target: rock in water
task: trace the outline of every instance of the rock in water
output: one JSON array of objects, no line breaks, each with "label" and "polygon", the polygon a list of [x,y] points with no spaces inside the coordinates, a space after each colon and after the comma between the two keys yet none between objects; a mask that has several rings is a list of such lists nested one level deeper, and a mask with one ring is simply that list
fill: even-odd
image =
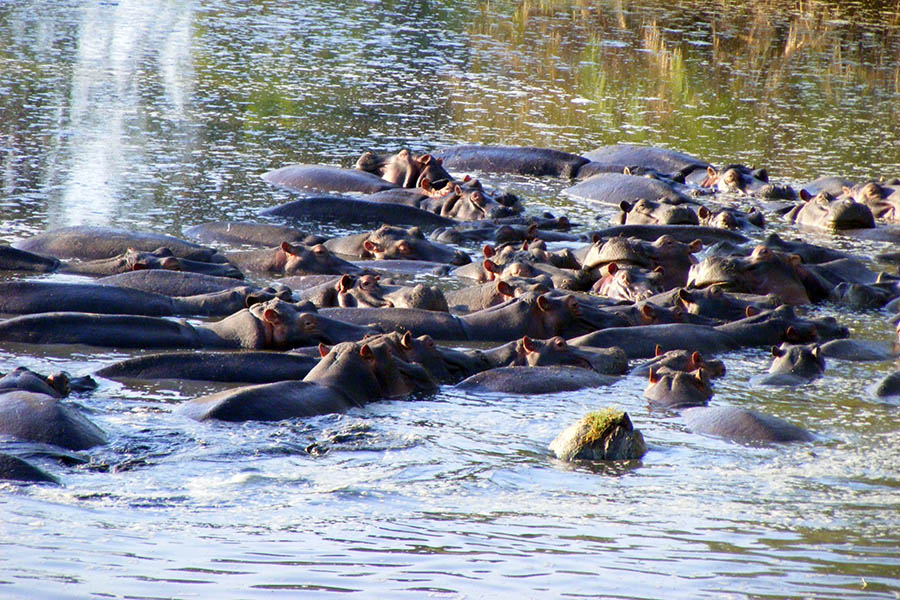
[{"label": "rock in water", "polygon": [[560,460],[570,461],[579,459],[598,460],[625,460],[641,458],[646,452],[647,448],[640,430],[634,429],[627,413],[609,408],[590,413],[558,435],[548,447]]}]

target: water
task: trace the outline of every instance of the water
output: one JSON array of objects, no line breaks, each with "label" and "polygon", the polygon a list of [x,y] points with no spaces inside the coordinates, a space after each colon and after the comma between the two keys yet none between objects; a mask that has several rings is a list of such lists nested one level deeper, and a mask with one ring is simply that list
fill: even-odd
[{"label": "water", "polygon": [[[64,481],[64,487],[0,485],[0,597],[315,597],[342,592],[364,597],[895,598],[900,591],[898,407],[873,400],[863,386],[894,369],[894,364],[829,362],[827,376],[808,386],[779,392],[749,388],[746,381],[769,363],[762,349],[724,355],[729,375],[717,385],[715,401],[760,409],[816,431],[819,441],[783,447],[747,447],[689,433],[678,419],[648,413],[639,378],[624,378],[609,389],[522,398],[468,395],[446,388],[429,397],[377,403],[351,413],[283,423],[199,424],[172,413],[177,403],[220,387],[172,381],[129,385],[103,380],[95,393],[75,399],[109,435],[112,443],[66,463],[40,462]],[[258,210],[290,200],[257,175],[290,162],[350,165],[365,148],[427,150],[458,142],[530,144],[578,152],[621,141],[655,144],[695,154],[719,164],[738,161],[768,168],[774,180],[795,184],[829,173],[858,178],[900,174],[900,9],[895,2],[844,3],[544,2],[94,2],[52,1],[0,3],[0,238],[11,242],[49,228],[81,222],[176,234],[207,219],[254,218]],[[651,447],[640,463],[610,466],[565,465],[548,457],[546,446],[560,430],[592,408],[611,404],[627,410]],[[0,371],[16,366],[87,373],[129,354],[88,348],[0,345]],[[557,196],[567,182],[484,176],[489,183],[521,194],[530,210],[555,210],[591,225],[598,209]],[[825,307],[815,312],[838,315],[861,338],[890,340],[886,314]],[[807,239],[871,254],[875,247],[845,237],[803,234]],[[772,230],[796,233],[774,219]]]}]

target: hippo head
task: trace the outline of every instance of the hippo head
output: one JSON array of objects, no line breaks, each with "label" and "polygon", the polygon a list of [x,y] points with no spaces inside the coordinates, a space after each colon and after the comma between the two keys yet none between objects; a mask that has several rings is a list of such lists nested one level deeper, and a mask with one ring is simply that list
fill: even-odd
[{"label": "hippo head", "polygon": [[697,214],[689,206],[668,204],[663,198],[658,203],[642,198],[631,204],[626,201],[622,201],[619,206],[622,213],[613,220],[620,224],[677,225],[699,225]]},{"label": "hippo head", "polygon": [[606,268],[607,274],[595,283],[591,291],[599,295],[615,299],[633,302],[643,300],[664,291],[662,282],[666,271],[663,267],[658,266],[648,271],[637,267],[625,266],[620,267],[617,263],[610,263]]},{"label": "hippo head", "polygon": [[649,372],[648,385],[644,392],[644,397],[650,400],[650,405],[657,408],[674,409],[693,406],[706,406],[713,393],[708,377],[702,368],[690,372],[676,371],[662,368],[658,370],[652,368]]},{"label": "hippo head", "polygon": [[525,335],[516,343],[518,355],[524,359],[524,363],[530,366],[563,365],[569,365],[594,370],[592,363],[585,357],[586,353],[578,348],[569,346],[564,338],[558,335],[546,340],[535,340]]},{"label": "hippo head", "polygon": [[875,227],[875,218],[871,209],[866,205],[855,200],[851,195],[837,199],[826,191],[821,192],[815,196],[810,196],[805,190],[801,190],[800,196],[804,203],[794,208],[788,214],[788,218],[801,225],[826,229],[834,231],[850,229],[869,229]]},{"label": "hippo head", "polygon": [[322,332],[317,315],[307,312],[300,312],[297,306],[291,303],[276,298],[268,301],[256,303],[249,307],[249,313],[256,318],[263,328],[264,348],[271,349],[287,349],[304,346],[308,346],[323,342],[330,342],[329,338]]},{"label": "hippo head", "polygon": [[440,216],[469,221],[499,218],[514,216],[518,211],[500,203],[488,195],[477,180],[469,180],[461,184],[457,183],[449,185],[442,190],[443,194],[435,199],[434,207],[439,209]]},{"label": "hippo head", "polygon": [[308,248],[300,245],[295,245],[285,241],[276,250],[276,263],[282,266],[284,274],[289,275],[332,274],[355,273],[362,271],[359,267],[335,256],[321,243]]},{"label": "hippo head", "polygon": [[465,253],[447,246],[426,240],[420,228],[412,227],[408,229],[387,225],[383,225],[371,233],[363,242],[364,258],[388,259],[423,260],[458,265],[463,265],[471,262],[471,258]]},{"label": "hippo head", "polygon": [[802,345],[784,344],[772,347],[773,361],[768,373],[776,374],[787,373],[804,378],[814,378],[825,372],[825,360],[818,344]]}]

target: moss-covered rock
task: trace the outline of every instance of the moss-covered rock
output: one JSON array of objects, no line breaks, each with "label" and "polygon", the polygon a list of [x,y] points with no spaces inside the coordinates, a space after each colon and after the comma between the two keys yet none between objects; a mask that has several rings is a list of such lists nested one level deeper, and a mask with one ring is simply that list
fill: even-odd
[{"label": "moss-covered rock", "polygon": [[635,430],[627,413],[611,408],[607,408],[590,413],[558,435],[548,447],[559,459],[569,461],[581,459],[594,460],[625,460],[641,458],[647,450],[642,434],[639,430]]}]

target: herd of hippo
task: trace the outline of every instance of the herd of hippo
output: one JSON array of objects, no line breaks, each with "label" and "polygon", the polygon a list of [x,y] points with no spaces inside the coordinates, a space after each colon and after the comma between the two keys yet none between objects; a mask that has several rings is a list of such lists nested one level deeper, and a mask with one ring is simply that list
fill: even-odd
[{"label": "herd of hippo", "polygon": [[[207,222],[184,230],[186,239],[81,225],[54,230],[0,248],[0,344],[74,344],[135,350],[134,357],[75,378],[62,372],[45,376],[20,367],[0,378],[0,436],[13,441],[0,456],[0,479],[59,482],[56,475],[28,461],[41,448],[81,451],[107,443],[106,434],[65,398],[71,391],[90,393],[97,377],[121,380],[183,379],[243,384],[181,403],[172,417],[202,420],[278,420],[344,411],[380,399],[429,393],[446,384],[474,393],[538,394],[609,385],[623,375],[645,377],[649,408],[670,413],[692,431],[746,443],[811,441],[815,435],[778,417],[719,403],[711,404],[713,379],[725,375],[725,365],[711,355],[752,347],[773,348],[772,368],[749,382],[757,386],[806,384],[824,373],[826,356],[849,360],[893,360],[895,345],[848,339],[848,329],[833,318],[805,318],[797,307],[824,301],[897,312],[900,279],[844,252],[764,233],[768,218],[872,240],[900,240],[890,223],[900,220],[900,180],[855,182],[828,176],[797,189],[769,182],[767,172],[732,164],[717,169],[701,159],[665,149],[624,144],[599,148],[582,156],[541,148],[464,145],[417,156],[406,149],[390,156],[364,152],[353,169],[295,164],[262,175],[270,184],[298,192],[298,200],[262,211],[263,222]],[[546,213],[531,214],[515,195],[487,188],[464,173],[503,174],[572,179],[564,195],[577,202],[600,203],[617,212],[610,227],[597,229]],[[369,223],[371,230],[329,239],[294,227],[336,222]],[[900,374],[877,386],[880,396],[900,393]],[[900,263],[900,255],[888,252],[875,258],[882,264]],[[46,273],[76,274],[84,281],[50,276]]]}]

